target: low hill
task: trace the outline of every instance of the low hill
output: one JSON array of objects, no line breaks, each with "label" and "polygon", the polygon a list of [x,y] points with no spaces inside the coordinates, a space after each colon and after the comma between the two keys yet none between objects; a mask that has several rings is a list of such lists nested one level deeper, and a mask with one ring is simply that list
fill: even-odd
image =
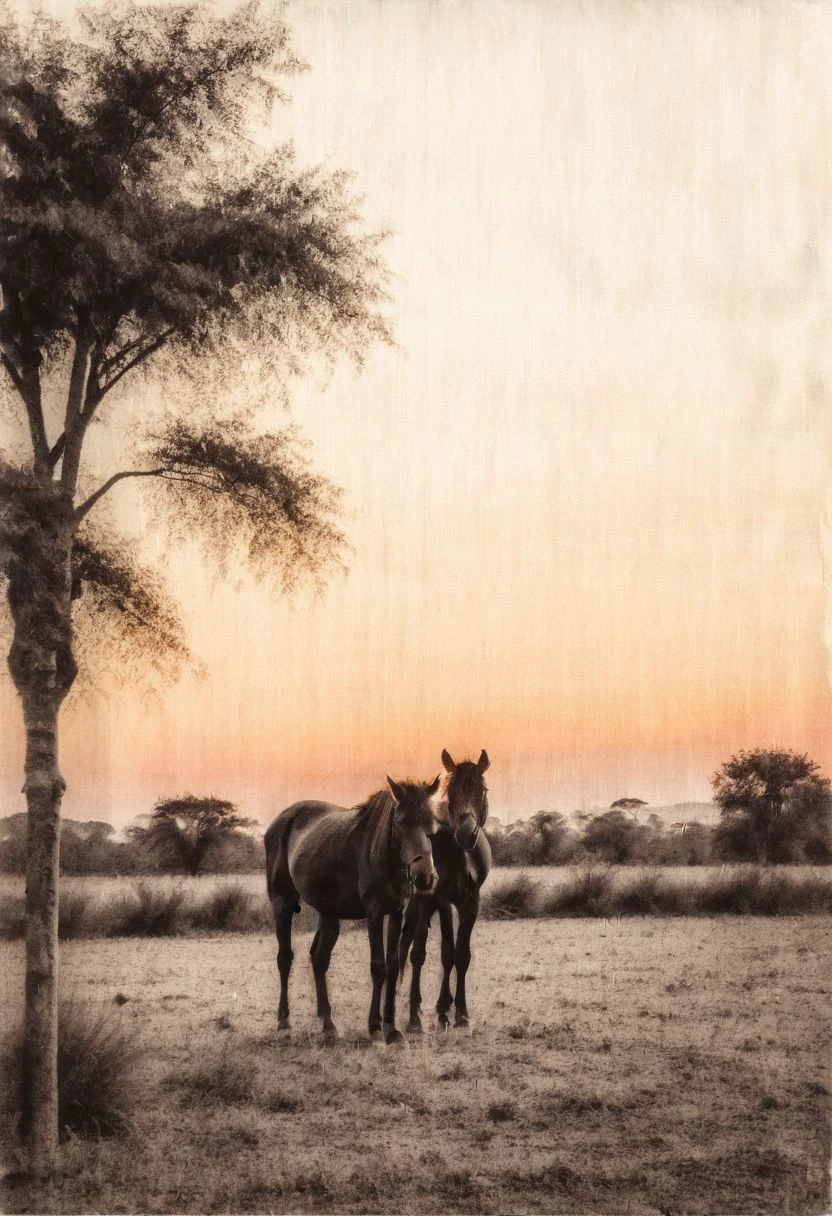
[{"label": "low hill", "polygon": [[657,806],[648,805],[641,809],[638,815],[639,822],[646,820],[650,813],[660,816],[666,826],[681,822],[696,822],[713,825],[720,821],[720,809],[714,802],[684,802],[676,804]]}]

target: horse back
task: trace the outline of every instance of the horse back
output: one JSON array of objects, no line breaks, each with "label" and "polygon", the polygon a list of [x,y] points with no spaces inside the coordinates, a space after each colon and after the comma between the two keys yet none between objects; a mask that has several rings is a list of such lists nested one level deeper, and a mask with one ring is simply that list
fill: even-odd
[{"label": "horse back", "polygon": [[295,803],[283,810],[272,822],[267,829],[264,838],[266,857],[267,883],[269,896],[276,894],[295,895],[295,891],[291,890],[290,857],[299,839],[314,825],[320,822],[323,817],[334,811],[344,813],[344,809],[321,801],[306,800]]},{"label": "horse back", "polygon": [[366,915],[358,895],[359,880],[354,831],[358,813],[336,805],[318,801],[305,801],[291,805],[275,819],[266,834],[267,868],[270,884],[270,894],[294,895],[323,914],[344,918],[359,918]]}]

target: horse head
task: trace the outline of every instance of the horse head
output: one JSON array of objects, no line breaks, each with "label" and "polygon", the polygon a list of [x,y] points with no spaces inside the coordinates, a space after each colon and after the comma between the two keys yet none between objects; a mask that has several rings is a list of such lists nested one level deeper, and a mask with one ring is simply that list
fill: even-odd
[{"label": "horse head", "polygon": [[478,762],[462,761],[456,765],[447,750],[442,751],[442,761],[447,773],[446,793],[448,812],[448,822],[458,847],[469,853],[476,845],[480,829],[486,822],[488,810],[487,789],[484,780],[484,774],[491,765],[487,754],[483,749]]},{"label": "horse head", "polygon": [[388,776],[387,780],[396,802],[393,812],[392,837],[397,844],[402,862],[407,870],[408,878],[415,889],[422,892],[429,892],[435,887],[438,877],[434,867],[430,836],[436,833],[440,826],[434,802],[440,783],[439,775],[431,784],[420,784],[407,782],[397,782]]}]

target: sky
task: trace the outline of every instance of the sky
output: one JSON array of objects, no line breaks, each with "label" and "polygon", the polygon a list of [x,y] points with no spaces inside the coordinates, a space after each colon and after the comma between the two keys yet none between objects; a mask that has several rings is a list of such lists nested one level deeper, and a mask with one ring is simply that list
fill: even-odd
[{"label": "sky", "polygon": [[[386,228],[396,348],[371,351],[363,372],[348,364],[291,386],[291,419],[302,427],[314,465],[345,489],[343,522],[352,546],[346,574],[334,571],[325,590],[282,597],[242,575],[223,582],[190,550],[175,550],[136,493],[126,488],[111,508],[167,566],[205,673],[156,690],[76,688],[62,715],[65,813],[123,823],[161,797],[186,791],[227,796],[264,822],[297,798],[322,797],[350,806],[392,777],[433,778],[443,746],[457,759],[489,751],[491,811],[506,821],[538,810],[601,807],[626,794],[659,804],[708,799],[713,770],[738,749],[774,745],[808,752],[832,773],[830,521],[832,188],[832,9],[813,3],[586,3],[577,0],[294,0],[287,10],[297,49],[312,69],[291,82],[292,106],[280,108],[263,142],[293,138],[301,161],[353,170],[369,228]],[[0,789],[7,812],[21,809],[22,739],[14,690],[0,671]],[[116,441],[98,448],[99,473],[120,467]]]}]

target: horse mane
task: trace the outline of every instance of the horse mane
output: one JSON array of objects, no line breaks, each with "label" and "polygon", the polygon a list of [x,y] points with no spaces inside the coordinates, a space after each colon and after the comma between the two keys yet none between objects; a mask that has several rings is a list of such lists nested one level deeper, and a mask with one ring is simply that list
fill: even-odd
[{"label": "horse mane", "polygon": [[369,826],[369,841],[368,852],[372,866],[381,868],[385,865],[392,837],[393,815],[396,803],[391,793],[385,790],[379,790],[356,808],[359,820]]}]

